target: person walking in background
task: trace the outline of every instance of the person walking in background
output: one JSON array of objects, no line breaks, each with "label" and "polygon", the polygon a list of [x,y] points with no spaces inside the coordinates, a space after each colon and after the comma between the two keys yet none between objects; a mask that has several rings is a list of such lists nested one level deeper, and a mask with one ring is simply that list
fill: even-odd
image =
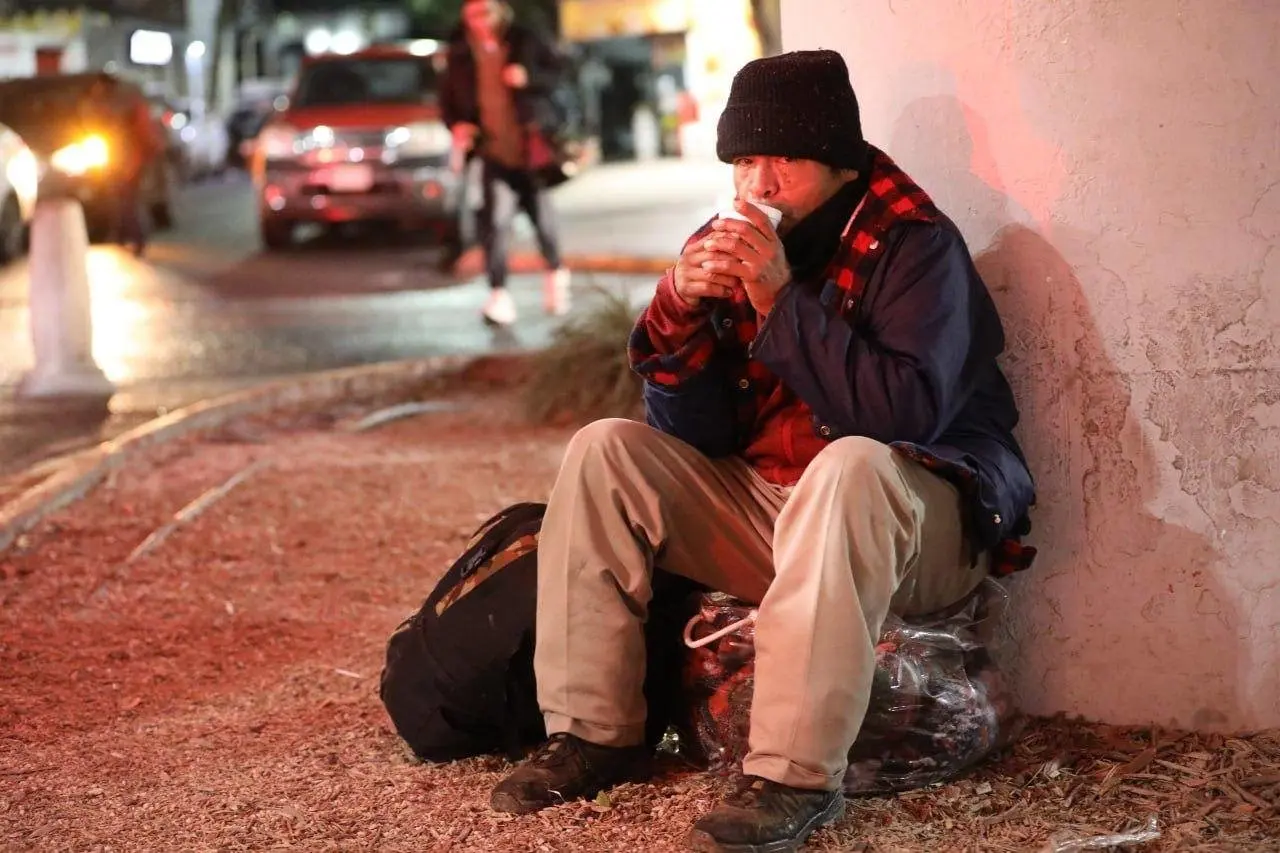
[{"label": "person walking in background", "polygon": [[144,253],[148,236],[142,209],[142,185],[155,157],[163,155],[164,143],[147,101],[141,91],[129,86],[122,86],[110,74],[100,74],[90,87],[84,107],[87,116],[92,122],[110,127],[114,177],[115,204],[112,210],[111,233],[115,242],[128,248],[139,257]]},{"label": "person walking in background", "polygon": [[163,155],[164,143],[148,102],[140,91],[126,87],[113,87],[115,106],[119,111],[118,121],[120,145],[118,200],[113,227],[116,242],[129,248],[138,257],[143,256],[148,238],[148,230],[143,217],[142,188],[145,177],[156,157]]},{"label": "person walking in background", "polygon": [[122,245],[129,246],[136,256],[142,257],[148,238],[148,230],[143,218],[142,201],[142,183],[156,156],[163,156],[164,144],[147,100],[138,92],[130,96],[125,115],[125,134],[131,143],[125,155],[121,185],[120,206],[117,222],[117,240]]},{"label": "person walking in background", "polygon": [[480,159],[483,204],[478,225],[491,292],[481,312],[487,323],[507,326],[517,319],[516,306],[506,286],[509,248],[514,216],[521,209],[530,217],[548,270],[544,288],[544,307],[549,314],[562,315],[569,310],[569,271],[562,264],[553,210],[540,169],[547,159],[558,124],[552,93],[560,75],[561,63],[553,47],[530,30],[514,23],[511,7],[501,0],[464,0],[461,25],[451,43],[441,93],[442,116],[452,133],[456,162],[465,162],[466,153],[474,151]]}]

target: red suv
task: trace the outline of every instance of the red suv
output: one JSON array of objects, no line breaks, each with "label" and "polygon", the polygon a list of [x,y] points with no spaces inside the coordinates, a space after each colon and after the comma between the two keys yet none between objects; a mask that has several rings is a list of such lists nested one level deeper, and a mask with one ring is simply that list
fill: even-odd
[{"label": "red suv", "polygon": [[254,147],[252,170],[257,191],[261,238],[268,250],[289,246],[297,222],[337,223],[376,220],[433,229],[444,243],[457,240],[461,177],[449,168],[450,134],[441,120],[436,96],[441,55],[412,48],[377,46],[353,54],[313,56],[304,62],[286,108],[276,114],[261,132]]}]

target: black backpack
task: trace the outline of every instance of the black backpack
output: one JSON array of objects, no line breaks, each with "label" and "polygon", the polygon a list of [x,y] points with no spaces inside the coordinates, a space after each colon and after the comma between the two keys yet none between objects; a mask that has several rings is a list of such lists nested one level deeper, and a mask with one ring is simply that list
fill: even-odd
[{"label": "black backpack", "polygon": [[[503,510],[479,526],[464,552],[439,581],[417,613],[400,624],[389,640],[379,694],[400,736],[420,759],[439,762],[498,752],[514,757],[545,738],[545,729],[537,701],[533,667],[537,548],[545,503],[520,503]],[[646,628],[648,659],[645,690],[649,705],[647,730],[649,743],[656,746],[669,725],[687,713],[681,700],[682,628],[691,614],[692,594],[702,588],[691,582],[659,571],[654,573],[654,593]]]}]

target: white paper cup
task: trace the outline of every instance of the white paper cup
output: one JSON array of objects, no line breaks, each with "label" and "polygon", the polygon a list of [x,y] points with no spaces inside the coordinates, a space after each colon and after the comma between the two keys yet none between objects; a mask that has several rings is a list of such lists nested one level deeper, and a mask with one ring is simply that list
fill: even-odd
[{"label": "white paper cup", "polygon": [[[782,211],[762,203],[754,202],[750,202],[766,215],[775,231],[780,223],[782,216]],[[735,219],[745,221],[749,221],[746,216],[738,212],[734,208],[729,208],[728,210],[719,214],[719,217],[723,219]]]}]

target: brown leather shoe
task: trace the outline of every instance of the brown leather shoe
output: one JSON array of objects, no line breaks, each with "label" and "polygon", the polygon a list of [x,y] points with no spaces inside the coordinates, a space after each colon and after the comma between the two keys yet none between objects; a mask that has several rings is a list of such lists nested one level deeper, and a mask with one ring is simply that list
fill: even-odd
[{"label": "brown leather shoe", "polygon": [[843,792],[793,788],[765,779],[745,777],[737,789],[712,811],[696,821],[688,839],[689,849],[702,853],[790,853],[799,849],[813,831],[839,819],[844,813]]},{"label": "brown leather shoe", "polygon": [[566,732],[552,735],[529,759],[518,767],[496,786],[491,795],[491,807],[497,811],[515,814],[527,814],[576,799],[593,798],[602,791],[626,781],[643,781],[649,777],[651,770],[651,753],[647,746],[610,747],[593,744]]}]

